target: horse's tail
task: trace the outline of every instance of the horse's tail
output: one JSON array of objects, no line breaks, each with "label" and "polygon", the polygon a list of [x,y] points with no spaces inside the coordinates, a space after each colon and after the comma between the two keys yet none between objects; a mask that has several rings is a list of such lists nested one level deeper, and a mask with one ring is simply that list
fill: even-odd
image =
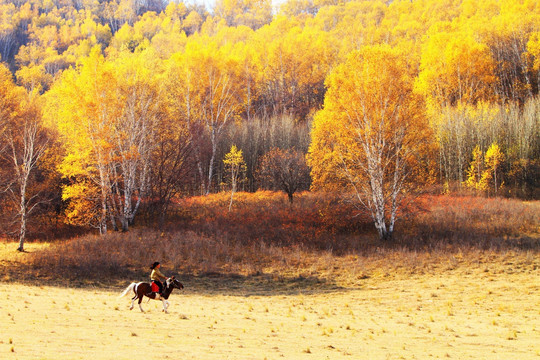
[{"label": "horse's tail", "polygon": [[129,291],[133,290],[136,284],[135,282],[134,282],[130,284],[119,297],[122,297],[126,295]]}]

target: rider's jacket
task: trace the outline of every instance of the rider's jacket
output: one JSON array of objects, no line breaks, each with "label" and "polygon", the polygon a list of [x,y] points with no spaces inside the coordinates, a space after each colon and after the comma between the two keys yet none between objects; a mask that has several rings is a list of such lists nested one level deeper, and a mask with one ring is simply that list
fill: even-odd
[{"label": "rider's jacket", "polygon": [[150,276],[152,280],[156,280],[161,281],[161,279],[165,280],[167,277],[160,272],[158,268],[154,268],[152,271],[151,276]]}]

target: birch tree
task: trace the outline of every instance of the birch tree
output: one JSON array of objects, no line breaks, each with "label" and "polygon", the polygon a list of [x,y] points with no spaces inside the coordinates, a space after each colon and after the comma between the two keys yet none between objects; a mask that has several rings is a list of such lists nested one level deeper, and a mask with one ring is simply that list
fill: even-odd
[{"label": "birch tree", "polygon": [[168,75],[169,104],[180,121],[185,121],[192,137],[191,141],[201,183],[201,192],[206,195],[212,191],[218,147],[225,133],[226,126],[241,113],[242,105],[240,94],[241,81],[238,80],[239,62],[212,43],[206,45],[191,43],[184,53],[178,53],[173,56],[169,64]]},{"label": "birch tree", "polygon": [[242,180],[242,174],[245,178],[246,166],[243,156],[243,152],[234,145],[232,145],[230,152],[226,154],[223,161],[227,175],[230,181],[231,189],[231,196],[228,210],[231,211],[232,207],[234,194],[236,193],[238,187],[238,183]]},{"label": "birch tree", "polygon": [[8,195],[9,201],[13,203],[17,213],[14,223],[18,226],[17,236],[19,241],[18,251],[23,251],[27,232],[27,222],[30,215],[39,203],[39,191],[30,191],[31,176],[36,170],[38,162],[47,149],[48,137],[41,123],[41,112],[35,96],[30,96],[21,88],[16,86],[8,69],[0,64],[0,156],[7,166],[7,171],[2,180],[2,192]]},{"label": "birch tree", "polygon": [[111,201],[112,205],[123,231],[127,231],[134,220],[142,200],[147,194],[151,166],[150,162],[155,144],[155,136],[160,116],[159,108],[161,103],[159,89],[149,67],[145,66],[145,60],[143,56],[130,54],[116,61],[115,67],[117,72],[118,90],[124,101],[119,105],[122,110],[113,129],[113,133],[118,162],[118,172],[120,184],[113,185]]},{"label": "birch tree", "polygon": [[484,158],[485,164],[485,169],[481,180],[484,184],[485,189],[488,190],[493,186],[495,197],[497,194],[498,190],[502,187],[503,183],[500,177],[501,177],[500,171],[501,166],[504,161],[504,155],[501,151],[497,143],[493,143],[488,149],[485,154]]},{"label": "birch tree", "polygon": [[[128,230],[147,191],[156,124],[159,116],[159,94],[155,81],[141,58],[129,57],[119,59],[114,63],[104,58],[97,47],[77,68],[66,71],[60,80],[49,93],[48,117],[57,129],[66,150],[60,171],[69,183],[64,188],[63,199],[70,202],[68,218],[76,223],[95,226],[102,233],[107,233],[108,222],[116,229]],[[99,217],[96,210],[99,205]],[[95,197],[99,192],[99,200]]]},{"label": "birch tree", "polygon": [[[66,151],[59,170],[67,182],[63,190],[63,200],[68,202],[68,219],[73,219],[77,225],[90,225],[97,228],[102,235],[107,232],[110,212],[110,200],[112,184],[115,180],[112,171],[115,159],[113,149],[114,139],[113,134],[114,120],[120,117],[120,109],[117,105],[120,97],[116,90],[116,82],[113,66],[105,61],[98,48],[94,48],[90,56],[82,60],[76,69],[67,70],[47,94],[47,104],[46,115],[48,120],[57,131]],[[90,217],[86,216],[81,217],[77,214],[94,214]],[[87,198],[86,193],[93,194],[92,198]],[[98,211],[89,211],[90,205]]]},{"label": "birch tree", "polygon": [[13,124],[4,134],[4,141],[8,145],[4,155],[11,164],[13,171],[13,183],[9,191],[14,203],[18,205],[18,226],[19,224],[18,237],[19,245],[17,251],[24,251],[24,244],[26,239],[28,218],[33,211],[40,203],[40,195],[39,191],[31,191],[31,176],[37,169],[39,160],[43,157],[48,147],[49,141],[49,137],[41,122],[41,111],[37,104],[35,99],[31,98],[25,105],[24,111],[18,122]]},{"label": "birch tree", "polygon": [[335,69],[327,80],[328,91],[326,95],[324,107],[315,117],[311,144],[308,156],[314,187],[338,190],[347,195],[351,195],[355,204],[370,214],[380,238],[384,240],[392,239],[402,197],[408,189],[407,185],[427,177],[422,171],[426,168],[421,164],[428,159],[430,131],[424,114],[423,103],[413,91],[413,73],[403,53],[386,45],[363,48],[351,54],[346,62]]}]

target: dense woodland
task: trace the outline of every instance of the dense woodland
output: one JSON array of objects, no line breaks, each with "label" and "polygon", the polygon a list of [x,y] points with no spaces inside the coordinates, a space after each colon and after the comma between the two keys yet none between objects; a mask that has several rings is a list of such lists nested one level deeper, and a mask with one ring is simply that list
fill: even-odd
[{"label": "dense woodland", "polygon": [[274,10],[269,0],[218,0],[213,10],[193,3],[159,0],[0,0],[0,151],[2,232],[24,240],[29,223],[35,231],[69,224],[106,230],[126,229],[141,215],[162,221],[177,197],[231,190],[231,205],[235,191],[284,190],[292,203],[295,192],[312,188],[352,195],[360,208],[368,209],[382,239],[390,235],[403,193],[429,189],[440,192],[471,191],[488,196],[539,197],[540,159],[540,4],[534,0],[440,0],[388,1],[290,0]]}]

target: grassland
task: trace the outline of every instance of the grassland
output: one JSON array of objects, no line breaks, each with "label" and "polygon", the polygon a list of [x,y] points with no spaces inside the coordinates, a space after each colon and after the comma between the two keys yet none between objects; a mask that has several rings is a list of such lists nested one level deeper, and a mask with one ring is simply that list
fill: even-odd
[{"label": "grassland", "polygon": [[516,273],[502,276],[495,273],[457,273],[429,274],[404,279],[384,281],[367,279],[360,288],[331,291],[309,291],[276,295],[241,291],[212,291],[208,293],[187,289],[182,293],[172,293],[169,314],[162,313],[159,302],[143,303],[146,313],[127,310],[130,303],[128,297],[117,299],[118,292],[96,288],[73,289],[59,287],[0,284],[0,355],[2,359],[131,359],[144,357],[178,359],[441,359],[538,359],[540,355],[540,289],[532,274]]},{"label": "grassland", "polygon": [[[539,203],[507,200],[441,197],[426,198],[402,223],[401,236],[391,243],[379,243],[362,222],[352,225],[345,220],[350,209],[330,198],[322,201],[307,194],[300,196],[292,209],[284,197],[269,194],[239,195],[233,213],[226,212],[226,196],[185,200],[175,218],[160,230],[141,228],[122,234],[78,237],[66,242],[28,243],[26,253],[17,253],[15,243],[0,241],[0,359],[132,359],[136,358],[207,359],[540,359],[540,310]],[[169,314],[162,313],[160,302],[142,303],[147,312],[129,311],[130,299],[117,297],[131,281],[147,280],[149,262],[159,259],[166,273],[178,275],[186,290],[171,294]]]}]

